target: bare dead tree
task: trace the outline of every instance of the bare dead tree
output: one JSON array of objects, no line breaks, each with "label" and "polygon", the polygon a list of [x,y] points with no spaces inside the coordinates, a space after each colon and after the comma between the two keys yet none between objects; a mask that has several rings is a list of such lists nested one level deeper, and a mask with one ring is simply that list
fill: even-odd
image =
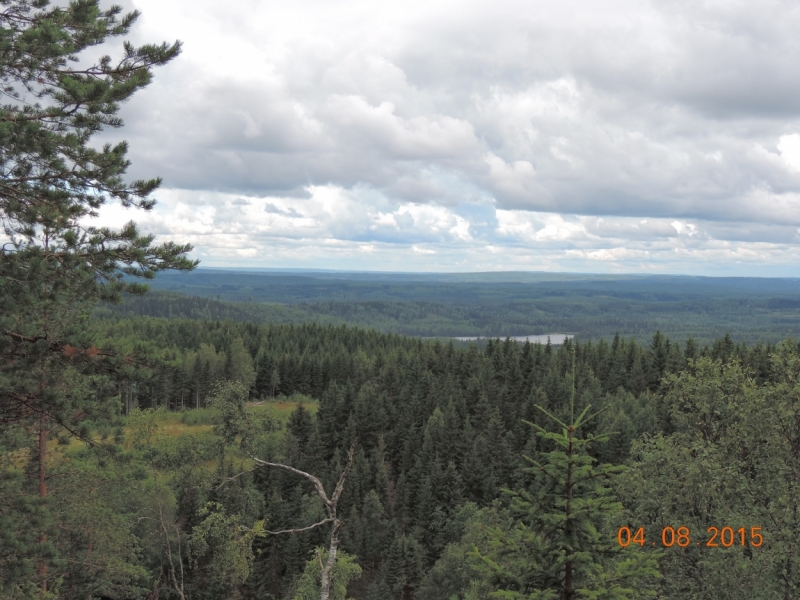
[{"label": "bare dead tree", "polygon": [[[330,594],[332,570],[336,562],[338,548],[340,543],[339,535],[344,522],[337,516],[337,507],[348,475],[352,468],[357,441],[354,440],[348,452],[346,464],[330,497],[327,494],[322,483],[316,476],[286,464],[267,461],[255,456],[257,446],[253,443],[259,433],[270,430],[269,422],[256,426],[247,411],[248,390],[239,382],[220,382],[210,397],[211,404],[221,410],[222,424],[219,429],[229,444],[238,440],[241,448],[255,463],[257,467],[271,467],[285,470],[308,479],[313,485],[325,508],[327,516],[318,522],[308,526],[292,528],[278,531],[265,531],[266,534],[277,535],[308,531],[329,523],[332,525],[331,530],[328,556],[324,564],[320,555],[321,587],[320,600],[329,600]],[[244,473],[226,479],[219,487],[243,474]]]},{"label": "bare dead tree", "polygon": [[327,560],[323,565],[320,559],[321,575],[321,591],[320,600],[329,600],[331,583],[331,575],[335,562],[340,541],[339,534],[344,522],[337,515],[337,506],[342,493],[346,479],[352,467],[356,445],[355,440],[348,451],[346,465],[339,478],[332,495],[328,497],[321,481],[312,474],[281,463],[268,462],[251,455],[252,459],[260,466],[280,468],[304,477],[312,482],[318,495],[321,499],[327,512],[327,517],[318,522],[306,527],[296,528],[277,531],[267,531],[268,534],[276,535],[290,533],[297,533],[310,530],[328,523],[332,523],[328,555]]},{"label": "bare dead tree", "polygon": [[172,545],[170,539],[170,533],[168,529],[162,503],[158,495],[158,489],[155,495],[158,506],[158,522],[160,533],[162,537],[162,546],[167,556],[169,568],[169,579],[172,587],[177,593],[181,600],[187,600],[184,587],[184,568],[181,549],[181,533],[177,525],[172,524],[176,535],[177,543],[177,560],[179,568],[178,574],[176,576],[175,561],[173,556]]}]

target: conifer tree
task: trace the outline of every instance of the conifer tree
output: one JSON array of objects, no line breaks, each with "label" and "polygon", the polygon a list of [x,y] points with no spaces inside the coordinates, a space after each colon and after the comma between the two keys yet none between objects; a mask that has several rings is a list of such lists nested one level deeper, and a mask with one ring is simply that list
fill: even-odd
[{"label": "conifer tree", "polygon": [[695,360],[699,355],[697,344],[693,337],[689,337],[686,342],[685,351],[684,353],[687,360]]},{"label": "conifer tree", "polygon": [[587,405],[576,419],[574,415],[574,365],[573,361],[573,391],[570,406],[571,418],[565,423],[540,407],[561,429],[553,432],[530,422],[540,437],[555,449],[540,454],[539,461],[526,457],[532,466],[526,469],[534,478],[534,489],[511,492],[515,525],[493,530],[493,551],[480,555],[497,590],[493,595],[498,598],[525,600],[576,600],[580,598],[603,598],[623,600],[653,596],[648,583],[657,576],[655,559],[643,553],[623,552],[609,526],[613,517],[621,513],[623,507],[615,499],[612,484],[624,467],[607,464],[598,465],[589,452],[593,443],[607,441],[608,435],[581,437],[580,433],[594,416],[588,416],[592,405]]},{"label": "conifer tree", "polygon": [[[126,42],[117,61],[108,56],[79,67],[83,51],[129,32],[139,13],[122,14],[118,5],[101,11],[97,0],[81,0],[53,6],[46,0],[2,0],[0,14],[0,88],[7,101],[0,106],[0,222],[6,242],[0,248],[0,423],[22,424],[35,431],[38,491],[44,511],[48,494],[47,454],[49,438],[64,432],[87,437],[80,424],[90,419],[102,420],[117,410],[118,400],[95,393],[97,376],[120,371],[119,351],[94,347],[82,324],[97,300],[119,301],[123,292],[142,293],[146,288],[125,276],[152,278],[157,271],[170,268],[191,269],[195,263],[184,256],[192,247],[167,242],[157,246],[131,222],[118,229],[93,226],[90,221],[109,200],[148,211],[156,202],[150,198],[160,179],[126,182],[123,177],[128,166],[126,142],[97,147],[92,138],[103,129],[120,127],[119,105],[151,81],[153,67],[165,64],[180,53],[180,43],[136,47]],[[43,595],[59,576],[49,570],[46,527],[40,526],[36,581]]]},{"label": "conifer tree", "polygon": [[[8,241],[0,249],[0,353],[7,360],[45,352],[64,352],[70,328],[96,300],[120,300],[122,292],[142,293],[147,287],[129,280],[126,276],[152,278],[157,271],[170,268],[191,269],[196,263],[184,257],[192,247],[169,242],[154,247],[152,235],[142,235],[132,221],[118,230],[86,224],[110,200],[149,211],[156,203],[150,196],[161,182],[157,178],[126,183],[123,177],[128,166],[126,142],[96,148],[91,138],[104,129],[121,127],[122,121],[117,115],[121,103],[152,80],[152,68],[167,63],[180,53],[180,43],[136,47],[125,41],[122,56],[115,62],[107,55],[86,67],[77,66],[82,51],[129,32],[139,13],[122,14],[119,6],[102,11],[97,0],[77,0],[65,6],[50,6],[48,0],[3,0],[0,15],[0,88],[9,101],[0,108],[0,221]],[[1,408],[23,410],[24,398],[5,393]]]},{"label": "conifer tree", "polygon": [[[115,230],[90,224],[109,200],[148,211],[156,204],[150,196],[161,182],[157,179],[126,182],[124,176],[129,165],[126,142],[97,147],[92,138],[104,129],[120,127],[119,105],[151,82],[153,68],[167,63],[180,53],[180,43],[135,47],[126,41],[118,61],[106,56],[79,67],[83,51],[129,32],[139,13],[122,14],[118,5],[102,11],[97,0],[78,0],[52,7],[47,0],[2,0],[0,14],[0,90],[8,102],[0,106],[0,222],[6,242],[0,248],[0,422],[24,424],[37,432],[38,496],[47,498],[46,456],[48,439],[63,430],[82,436],[78,421],[107,418],[115,409],[112,402],[98,402],[93,376],[120,371],[119,352],[95,347],[82,326],[88,313],[99,300],[120,301],[123,292],[140,293],[147,289],[126,276],[152,278],[160,269],[191,269],[196,263],[184,257],[192,247],[169,242],[153,246],[153,236],[141,234],[132,221]],[[46,593],[49,579],[47,561],[42,553],[37,574],[42,593]],[[43,549],[46,536],[43,530],[39,537]]]},{"label": "conifer tree", "polygon": [[648,381],[648,386],[650,390],[654,391],[658,386],[666,371],[670,347],[670,343],[660,331],[656,331],[652,338],[651,342]]},{"label": "conifer tree", "polygon": [[272,371],[270,378],[270,382],[269,384],[271,392],[271,397],[275,397],[281,385],[281,380],[277,368]]}]

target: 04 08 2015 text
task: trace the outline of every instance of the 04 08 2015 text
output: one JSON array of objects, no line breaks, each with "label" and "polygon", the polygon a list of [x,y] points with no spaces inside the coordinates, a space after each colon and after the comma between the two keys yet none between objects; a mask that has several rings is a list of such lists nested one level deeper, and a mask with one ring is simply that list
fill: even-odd
[{"label": "04 08 2015 text", "polygon": [[[714,526],[708,527],[706,531],[708,535],[704,541],[692,541],[690,528],[685,526],[674,527],[668,526],[662,528],[659,543],[651,540],[650,545],[671,548],[675,546],[685,548],[691,545],[712,548],[729,548],[736,545],[744,547],[761,547],[765,541],[760,527],[740,527],[736,529],[729,526],[718,527]],[[620,546],[627,547],[632,543],[637,544],[642,547],[648,545],[644,527],[640,527],[633,532],[627,525],[619,528],[617,535],[617,540]]]}]

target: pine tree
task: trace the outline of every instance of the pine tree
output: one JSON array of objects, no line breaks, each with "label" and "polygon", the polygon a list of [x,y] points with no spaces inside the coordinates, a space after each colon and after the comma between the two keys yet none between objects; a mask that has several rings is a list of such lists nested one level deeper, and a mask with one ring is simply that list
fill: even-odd
[{"label": "pine tree", "polygon": [[[0,247],[0,422],[33,425],[37,431],[38,493],[44,503],[47,496],[47,441],[61,430],[85,437],[78,420],[109,418],[117,408],[109,397],[100,398],[93,388],[100,374],[121,373],[126,359],[120,350],[94,347],[84,326],[88,313],[99,300],[120,301],[123,292],[142,293],[147,288],[126,276],[151,278],[162,269],[192,269],[196,263],[184,257],[192,247],[169,242],[154,247],[153,236],[141,235],[132,221],[118,230],[92,225],[91,220],[109,200],[149,211],[155,203],[150,196],[161,180],[125,182],[123,177],[128,166],[126,142],[98,147],[91,138],[104,129],[120,127],[119,105],[152,80],[152,68],[167,63],[180,53],[180,43],[136,47],[126,42],[118,62],[107,55],[78,68],[83,51],[128,33],[139,13],[122,14],[118,5],[102,12],[96,0],[79,0],[51,8],[47,0],[3,0],[0,23],[0,89],[10,101],[0,107],[0,219],[7,242]],[[47,560],[42,555],[36,572],[43,595],[56,575],[48,572]]]},{"label": "pine tree", "polygon": [[[0,219],[9,242],[0,247],[0,355],[13,360],[45,352],[57,354],[65,350],[73,327],[97,300],[120,301],[122,292],[141,293],[147,288],[125,276],[152,278],[159,269],[191,269],[196,263],[184,257],[191,247],[167,243],[153,247],[153,236],[141,235],[132,221],[118,231],[85,223],[110,199],[148,211],[156,203],[149,197],[161,182],[157,179],[127,183],[122,178],[128,166],[126,142],[96,148],[91,138],[105,128],[120,127],[119,105],[152,80],[152,68],[170,62],[180,51],[180,43],[135,47],[126,42],[119,62],[106,56],[86,67],[71,66],[86,49],[127,33],[139,15],[135,12],[120,17],[121,7],[100,11],[97,0],[79,0],[64,6],[50,7],[47,0],[5,0],[0,15],[0,68],[3,93],[13,100],[0,107]],[[23,410],[24,398],[4,392],[0,405],[4,412]]]}]

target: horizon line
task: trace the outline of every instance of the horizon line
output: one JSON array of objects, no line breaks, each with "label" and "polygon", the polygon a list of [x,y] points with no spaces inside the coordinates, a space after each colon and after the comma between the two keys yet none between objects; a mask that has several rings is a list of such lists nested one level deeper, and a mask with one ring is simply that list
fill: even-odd
[{"label": "horizon line", "polygon": [[610,278],[617,277],[635,277],[639,278],[660,277],[674,277],[720,279],[765,279],[800,280],[798,276],[722,275],[703,275],[680,273],[660,273],[620,272],[616,273],[572,271],[526,270],[459,271],[394,271],[372,270],[338,269],[331,269],[307,267],[271,267],[205,266],[201,263],[194,271],[203,270],[237,272],[253,272],[314,273],[360,274],[391,275],[488,275],[515,274],[564,275],[587,276]]}]

